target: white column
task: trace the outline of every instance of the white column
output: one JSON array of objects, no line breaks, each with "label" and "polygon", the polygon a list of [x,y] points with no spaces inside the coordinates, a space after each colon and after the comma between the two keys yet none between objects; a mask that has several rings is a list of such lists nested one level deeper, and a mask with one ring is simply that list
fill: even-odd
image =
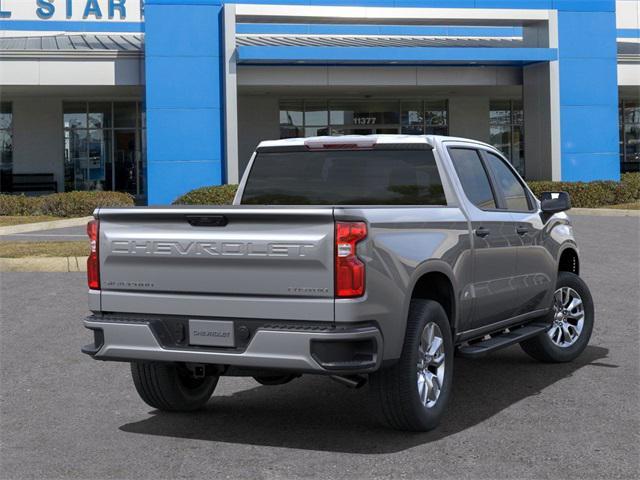
[{"label": "white column", "polygon": [[233,4],[228,4],[224,6],[224,48],[225,52],[224,65],[224,78],[225,104],[224,108],[225,128],[225,155],[227,182],[230,184],[237,184],[239,180],[238,144],[237,113],[237,78],[235,52],[236,46],[235,41],[236,27],[236,6]]},{"label": "white column", "polygon": [[[531,180],[560,180],[561,176],[560,100],[559,95],[559,62],[556,60],[548,62],[523,66],[524,139],[525,143],[525,176]],[[524,27],[524,46],[538,48],[558,48],[558,37],[557,12],[553,10],[548,12],[549,17],[548,22],[539,22]]]}]

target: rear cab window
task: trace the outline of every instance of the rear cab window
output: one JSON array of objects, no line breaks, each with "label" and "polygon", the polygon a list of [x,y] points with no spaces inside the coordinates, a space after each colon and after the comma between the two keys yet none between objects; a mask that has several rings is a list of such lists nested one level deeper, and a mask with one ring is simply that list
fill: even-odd
[{"label": "rear cab window", "polygon": [[364,150],[337,150],[325,149],[316,151],[301,149],[279,151],[270,149],[258,151],[248,175],[241,199],[241,204],[278,205],[414,205],[447,206],[446,198],[432,149],[375,148]]}]

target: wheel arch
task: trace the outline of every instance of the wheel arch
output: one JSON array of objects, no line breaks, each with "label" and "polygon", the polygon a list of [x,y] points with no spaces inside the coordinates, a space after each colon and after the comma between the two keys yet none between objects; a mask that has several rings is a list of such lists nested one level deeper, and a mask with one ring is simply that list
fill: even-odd
[{"label": "wheel arch", "polygon": [[563,271],[573,273],[579,276],[580,272],[580,262],[579,255],[577,249],[574,245],[566,245],[560,252],[558,259],[558,273]]},{"label": "wheel arch", "polygon": [[410,302],[414,299],[419,299],[432,300],[441,304],[447,315],[453,333],[455,333],[457,322],[458,311],[457,296],[457,286],[453,272],[449,266],[440,262],[433,262],[426,265],[418,271],[414,278],[410,292],[407,296],[407,304],[405,310],[405,317],[407,319]]}]

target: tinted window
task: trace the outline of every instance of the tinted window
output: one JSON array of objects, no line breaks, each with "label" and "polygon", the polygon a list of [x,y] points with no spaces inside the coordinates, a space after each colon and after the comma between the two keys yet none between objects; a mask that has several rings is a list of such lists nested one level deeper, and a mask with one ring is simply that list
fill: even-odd
[{"label": "tinted window", "polygon": [[505,203],[508,210],[522,211],[526,211],[530,209],[526,193],[522,185],[513,173],[502,159],[495,155],[487,152],[486,156],[488,164],[491,169],[500,188],[504,196]]},{"label": "tinted window", "polygon": [[492,190],[485,170],[483,166],[479,155],[476,150],[470,149],[450,148],[449,153],[467,198],[479,208],[484,209],[495,209],[496,205]]},{"label": "tinted window", "polygon": [[353,151],[290,152],[261,152],[257,154],[246,184],[242,199],[242,204],[319,205],[377,205],[394,204],[417,205],[447,205],[440,177],[431,150],[377,150]]}]

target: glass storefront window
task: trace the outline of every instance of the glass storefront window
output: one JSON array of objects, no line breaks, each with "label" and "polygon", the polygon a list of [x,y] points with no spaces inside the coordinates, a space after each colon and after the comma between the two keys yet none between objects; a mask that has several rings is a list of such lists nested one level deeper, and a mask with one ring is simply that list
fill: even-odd
[{"label": "glass storefront window", "polygon": [[12,118],[12,104],[8,102],[0,102],[0,192],[7,192],[11,190],[13,167]]},{"label": "glass storefront window", "polygon": [[313,126],[326,127],[328,124],[328,115],[327,102],[305,102],[304,115],[304,125],[307,127]]},{"label": "glass storefront window", "polygon": [[424,124],[425,120],[424,109],[424,102],[420,101],[403,101],[401,104],[401,133],[417,135],[424,134]]},{"label": "glass storefront window", "polygon": [[448,133],[447,108],[446,100],[431,101],[417,100],[365,100],[340,99],[336,100],[284,100],[280,102],[280,138],[326,135],[371,134],[395,134],[399,133],[414,134],[432,133],[445,135]]},{"label": "glass storefront window", "polygon": [[620,150],[621,160],[621,169],[622,173],[640,171],[640,102],[635,100],[622,100],[620,103],[620,140],[621,146]]},{"label": "glass storefront window", "polygon": [[76,190],[111,190],[128,192],[142,200],[146,194],[146,155],[144,122],[141,116],[143,111],[139,102],[69,102],[64,104],[65,184],[65,191]]},{"label": "glass storefront window", "polygon": [[280,138],[293,138],[303,136],[304,118],[304,111],[303,102],[294,102],[280,102]]},{"label": "glass storefront window", "polygon": [[112,122],[111,103],[103,103],[89,103],[88,118],[88,122],[89,128],[111,128]]},{"label": "glass storefront window", "polygon": [[135,128],[137,121],[136,122],[137,111],[136,102],[116,102],[113,104],[114,116],[114,128]]},{"label": "glass storefront window", "polygon": [[423,126],[424,122],[424,107],[423,102],[419,101],[412,101],[410,102],[401,102],[401,122],[403,126]]},{"label": "glass storefront window", "polygon": [[70,103],[65,102],[63,106],[63,119],[65,128],[87,128],[87,104],[83,102],[81,103],[74,102]]},{"label": "glass storefront window", "polygon": [[511,159],[511,129],[510,125],[490,125],[490,143],[499,150],[509,159]]},{"label": "glass storefront window", "polygon": [[505,156],[521,175],[525,174],[524,140],[524,116],[522,100],[490,100],[490,143],[504,154]]},{"label": "glass storefront window", "polygon": [[511,124],[511,102],[508,100],[502,101],[492,100],[490,103],[490,124]]},{"label": "glass storefront window", "polygon": [[399,106],[398,102],[354,101],[337,101],[329,103],[331,125],[356,125],[361,126],[382,125],[399,124]]},{"label": "glass storefront window", "polygon": [[427,126],[445,126],[448,124],[447,117],[447,101],[440,101],[438,102],[425,102],[425,120]]}]

